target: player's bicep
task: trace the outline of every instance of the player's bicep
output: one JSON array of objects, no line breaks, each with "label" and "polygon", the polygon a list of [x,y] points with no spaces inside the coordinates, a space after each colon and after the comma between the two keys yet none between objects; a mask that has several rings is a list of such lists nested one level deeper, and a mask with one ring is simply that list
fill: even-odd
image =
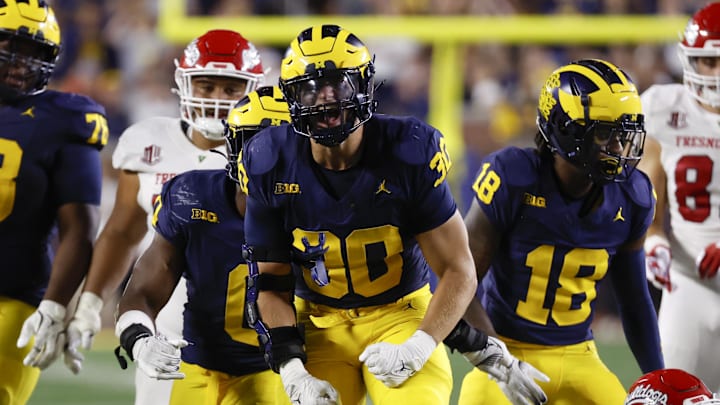
[{"label": "player's bicep", "polygon": [[425,258],[432,269],[441,276],[445,269],[452,268],[458,268],[471,261],[470,253],[468,247],[468,242],[466,233],[460,213],[457,210],[454,215],[447,221],[443,224],[429,231],[416,235],[416,238]]},{"label": "player's bicep", "polygon": [[499,244],[500,237],[495,227],[490,221],[485,213],[482,209],[477,201],[473,201],[470,208],[465,216],[464,221],[468,236],[468,241],[469,245],[478,275],[478,279],[481,280],[487,272],[495,252]]},{"label": "player's bicep", "polygon": [[132,241],[139,242],[147,231],[147,214],[137,202],[137,197],[139,190],[139,179],[137,173],[126,171],[122,171],[118,178],[118,185],[112,211],[104,228],[103,233],[108,232],[112,232],[118,235],[122,235]]},{"label": "player's bicep", "polygon": [[[289,256],[290,247],[292,242],[284,228],[283,217],[279,210],[260,201],[251,194],[246,201],[246,210],[244,222],[244,228],[247,245],[255,248],[258,253],[261,252],[260,248],[272,257],[281,256]],[[256,257],[256,261],[277,261],[275,260],[268,260],[261,257]]]},{"label": "player's bicep", "polygon": [[121,301],[120,312],[124,312],[132,309],[149,310],[153,318],[167,302],[184,270],[184,260],[182,252],[175,248],[173,244],[161,235],[156,233],[150,245],[142,254],[134,266],[132,276]]}]

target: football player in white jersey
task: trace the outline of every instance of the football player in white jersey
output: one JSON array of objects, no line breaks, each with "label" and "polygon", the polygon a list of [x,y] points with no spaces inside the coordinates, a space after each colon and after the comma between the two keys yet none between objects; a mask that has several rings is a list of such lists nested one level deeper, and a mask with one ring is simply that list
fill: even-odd
[{"label": "football player in white jersey", "polygon": [[[115,293],[136,258],[136,250],[148,231],[155,198],[160,194],[162,185],[179,173],[195,169],[223,169],[227,162],[224,154],[225,145],[223,121],[236,102],[263,82],[264,73],[259,54],[254,45],[237,32],[226,30],[211,30],[190,42],[176,65],[175,80],[177,87],[174,91],[180,98],[180,118],[154,117],[132,125],[122,134],[113,155],[113,166],[121,170],[115,204],[108,220],[97,240],[89,273],[74,316],[68,327],[69,350],[90,349],[93,335],[101,328],[100,312],[104,301]],[[169,301],[156,317],[156,329],[170,339],[182,338],[182,310],[187,298],[185,282],[181,280]],[[168,404],[172,382],[152,379],[136,371],[136,405]]]},{"label": "football player in white jersey", "polygon": [[647,274],[650,281],[663,291],[659,314],[659,325],[662,349],[667,367],[683,369],[699,377],[714,391],[720,390],[720,363],[714,355],[708,355],[708,349],[714,350],[720,343],[720,277],[717,273],[720,262],[720,3],[712,3],[698,11],[689,21],[679,46],[684,72],[684,84],[654,85],[644,92],[642,99],[648,136],[640,166],[650,177],[657,194],[656,213],[645,243]]}]

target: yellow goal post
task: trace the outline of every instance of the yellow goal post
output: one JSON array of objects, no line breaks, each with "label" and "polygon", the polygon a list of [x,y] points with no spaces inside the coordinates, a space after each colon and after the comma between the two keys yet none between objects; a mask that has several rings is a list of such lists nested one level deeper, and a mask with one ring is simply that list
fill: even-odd
[{"label": "yellow goal post", "polygon": [[[223,28],[237,30],[257,45],[286,46],[299,32],[312,25],[332,23],[346,28],[361,38],[408,38],[433,47],[429,88],[429,106],[428,121],[445,135],[449,152],[456,163],[461,159],[464,148],[462,129],[464,66],[462,47],[469,44],[494,43],[513,45],[527,44],[566,45],[657,44],[676,42],[689,17],[684,15],[513,15],[493,16],[476,15],[452,16],[382,16],[372,15],[350,16],[343,15],[273,16],[195,16],[187,14],[185,0],[159,0],[158,33],[170,43],[182,45],[211,29]],[[451,178],[453,184],[462,172],[457,166]]]}]

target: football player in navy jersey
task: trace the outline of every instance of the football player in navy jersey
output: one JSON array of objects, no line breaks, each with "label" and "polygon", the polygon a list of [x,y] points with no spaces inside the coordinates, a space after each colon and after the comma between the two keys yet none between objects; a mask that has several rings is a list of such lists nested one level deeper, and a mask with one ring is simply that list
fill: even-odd
[{"label": "football player in navy jersey", "polygon": [[[485,158],[474,182],[475,199],[465,218],[474,259],[484,289],[483,304],[495,330],[515,356],[534,365],[551,378],[551,383],[541,383],[550,404],[622,404],[626,393],[618,378],[607,368],[598,356],[591,328],[599,283],[608,277],[618,300],[626,338],[642,372],[663,368],[656,317],[645,279],[643,240],[652,218],[655,203],[651,185],[646,175],[634,169],[642,154],[645,134],[640,100],[635,85],[625,73],[610,63],[600,60],[582,60],[560,67],[548,77],[539,96],[537,149],[505,148]],[[473,370],[464,380],[459,404],[476,404],[481,397],[488,404],[506,404],[496,384]]]},{"label": "football player in navy jersey", "polygon": [[[87,272],[98,222],[102,178],[100,152],[109,135],[103,107],[87,97],[47,90],[46,86],[54,68],[60,47],[60,30],[52,10],[45,1],[24,2],[10,0],[0,3],[0,152],[0,252],[2,258],[0,290],[0,363],[3,367],[0,382],[0,404],[25,404],[31,394],[41,373],[63,350],[66,307]],[[68,352],[65,359],[68,366],[75,372],[79,371],[81,356],[76,352]]]},{"label": "football player in navy jersey", "polygon": [[[269,369],[258,346],[257,334],[245,319],[245,287],[248,271],[242,253],[245,194],[238,192],[237,161],[242,143],[264,126],[290,122],[287,106],[278,87],[262,87],[242,99],[230,113],[226,130],[228,161],[227,170],[194,170],[178,175],[165,185],[156,204],[152,222],[156,232],[152,242],[136,264],[128,285],[120,301],[116,332],[126,353],[133,358],[139,369],[150,377],[160,379],[180,379],[173,383],[170,404],[277,404],[288,403],[279,377]],[[185,308],[182,340],[169,339],[156,331],[155,318],[170,297],[182,275],[186,276],[188,295]]]},{"label": "football player in navy jersey", "polygon": [[[464,225],[446,180],[450,164],[443,135],[418,119],[375,115],[373,59],[365,45],[352,33],[333,24],[310,27],[292,41],[281,64],[280,86],[289,104],[292,124],[265,129],[246,144],[239,172],[248,193],[245,229],[251,286],[249,312],[272,369],[279,373],[292,403],[311,404],[365,404],[366,393],[375,404],[448,404],[452,386],[449,359],[441,343],[458,323],[474,293],[477,283]],[[433,296],[428,287],[429,271],[437,273],[439,280]],[[492,359],[509,359],[500,353]]]}]

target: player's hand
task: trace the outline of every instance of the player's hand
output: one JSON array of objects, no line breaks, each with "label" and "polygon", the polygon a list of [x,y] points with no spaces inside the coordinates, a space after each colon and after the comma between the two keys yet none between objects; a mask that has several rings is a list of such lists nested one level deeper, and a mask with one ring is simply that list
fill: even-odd
[{"label": "player's hand", "polygon": [[137,340],[132,347],[133,357],[139,369],[149,377],[161,380],[168,380],[183,379],[186,375],[178,371],[181,360],[181,349],[187,346],[188,342],[182,339],[168,339],[160,335],[153,335],[155,336],[144,337]]},{"label": "player's hand", "polygon": [[701,279],[708,279],[714,277],[718,272],[720,265],[720,242],[709,244],[700,255],[696,261],[699,273]]},{"label": "player's hand", "polygon": [[34,335],[34,340],[33,347],[23,361],[23,365],[37,367],[43,370],[50,365],[58,356],[63,349],[65,344],[64,323],[66,312],[65,306],[50,300],[42,300],[37,309],[31,316],[26,319],[22,327],[21,332],[17,341],[17,348],[26,347]]},{"label": "player's hand", "polygon": [[428,334],[421,330],[417,330],[408,340],[399,345],[383,342],[370,345],[360,355],[359,360],[368,367],[368,371],[387,386],[392,388],[400,385],[422,368],[437,346],[437,342]]},{"label": "player's hand", "polygon": [[86,291],[81,294],[75,313],[66,330],[67,336],[67,344],[65,350],[65,364],[73,373],[77,374],[80,370],[84,359],[83,355],[79,351],[79,347],[88,350],[91,348],[94,335],[100,331],[101,325],[101,321],[100,312],[103,306],[103,302],[101,298],[92,292]]},{"label": "player's hand", "polygon": [[548,377],[528,363],[520,361],[509,352],[503,341],[489,336],[487,346],[480,351],[462,353],[474,366],[488,374],[492,379],[496,380],[505,395],[513,405],[537,405],[546,403],[547,398],[544,392],[534,380],[549,382]]},{"label": "player's hand", "polygon": [[284,388],[292,404],[309,405],[335,405],[340,403],[338,395],[336,391],[331,384],[326,381],[315,378],[306,370],[301,360],[297,358],[292,358],[281,365],[279,371]]},{"label": "player's hand", "polygon": [[665,238],[658,235],[651,235],[646,240],[644,245],[646,256],[646,274],[647,280],[651,282],[655,287],[661,290],[666,288],[670,293],[676,286],[671,282],[670,275],[671,253],[669,242]]}]

